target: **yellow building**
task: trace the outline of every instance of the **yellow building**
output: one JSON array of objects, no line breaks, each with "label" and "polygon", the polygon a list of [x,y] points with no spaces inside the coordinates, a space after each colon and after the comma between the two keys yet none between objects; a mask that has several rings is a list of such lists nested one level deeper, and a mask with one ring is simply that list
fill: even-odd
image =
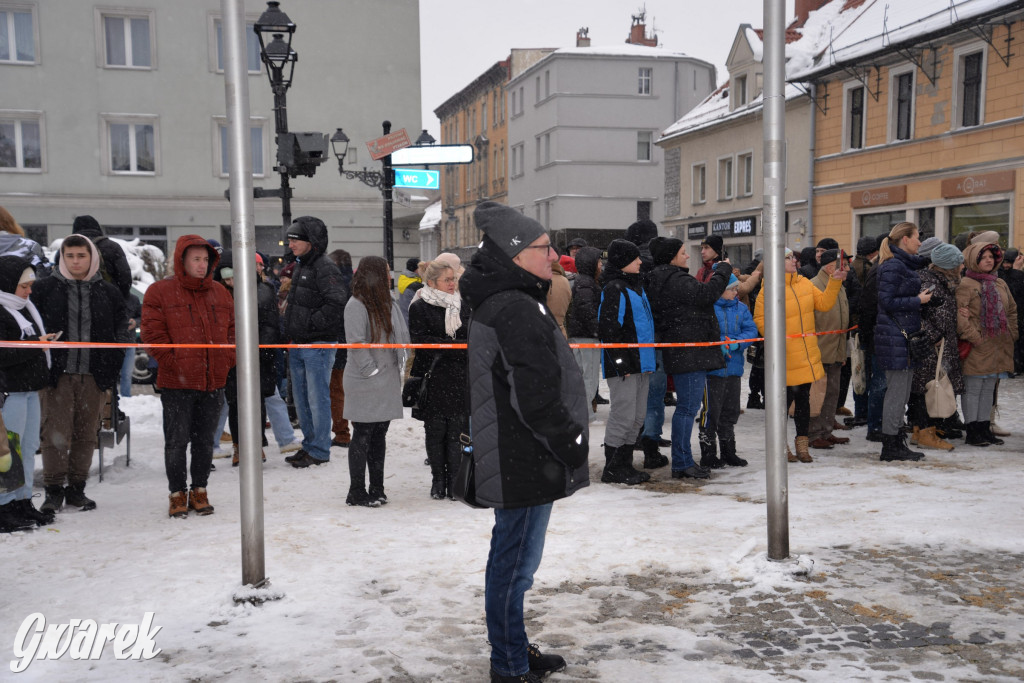
[{"label": "yellow building", "polygon": [[790,81],[807,83],[817,105],[813,122],[812,221],[814,238],[833,237],[843,245],[854,245],[860,236],[886,233],[897,221],[910,220],[920,225],[922,236],[935,235],[950,242],[959,233],[982,229],[998,230],[1005,245],[1019,244],[1024,236],[1024,216],[1016,209],[1024,189],[1024,57],[1018,43],[1024,36],[1024,9],[1019,2],[971,0],[894,3],[834,0],[846,10],[861,13],[845,32],[837,35],[806,69],[791,74]]},{"label": "yellow building", "polygon": [[439,246],[442,251],[453,251],[465,257],[474,250],[480,238],[473,220],[473,211],[479,202],[488,200],[507,204],[507,137],[505,85],[509,79],[510,58],[496,63],[467,86],[440,105],[435,111],[441,123],[441,144],[470,144],[474,146],[474,162],[466,165],[450,165],[441,167],[442,218],[439,227]]}]

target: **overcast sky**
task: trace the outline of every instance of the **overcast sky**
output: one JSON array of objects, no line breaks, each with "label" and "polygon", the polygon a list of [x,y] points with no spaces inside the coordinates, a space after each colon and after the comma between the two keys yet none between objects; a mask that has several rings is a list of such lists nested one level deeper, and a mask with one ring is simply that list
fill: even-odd
[{"label": "overcast sky", "polygon": [[[433,110],[496,62],[506,57],[512,48],[574,47],[576,30],[587,26],[593,46],[620,45],[627,38],[634,14],[646,5],[647,27],[656,30],[660,46],[711,62],[717,67],[719,83],[725,78],[724,64],[739,24],[748,23],[757,29],[763,26],[763,0],[647,0],[571,0],[420,0],[423,124],[435,138],[440,138],[438,121]],[[794,0],[785,0],[787,21],[792,17]]]}]

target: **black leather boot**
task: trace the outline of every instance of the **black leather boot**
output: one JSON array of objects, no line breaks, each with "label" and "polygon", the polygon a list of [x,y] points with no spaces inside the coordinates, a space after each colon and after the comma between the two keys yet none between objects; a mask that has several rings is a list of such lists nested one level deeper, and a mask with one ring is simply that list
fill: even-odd
[{"label": "black leather boot", "polygon": [[70,506],[77,507],[82,511],[92,510],[96,508],[96,503],[84,494],[85,486],[85,482],[77,482],[79,483],[70,484],[65,488],[64,495],[66,504]]},{"label": "black leather boot", "polygon": [[736,455],[736,444],[735,440],[727,440],[719,438],[719,447],[721,455],[721,461],[726,465],[732,467],[744,467],[748,465],[748,461],[744,459],[740,458]]},{"label": "black leather boot", "polygon": [[707,432],[699,431],[699,442],[701,453],[700,466],[705,469],[721,469],[726,465],[717,456],[717,450],[716,443]]},{"label": "black leather boot", "polygon": [[641,441],[641,445],[644,455],[644,463],[643,467],[646,469],[656,469],[668,465],[669,461],[667,457],[661,454],[658,449],[658,441],[642,437]]}]

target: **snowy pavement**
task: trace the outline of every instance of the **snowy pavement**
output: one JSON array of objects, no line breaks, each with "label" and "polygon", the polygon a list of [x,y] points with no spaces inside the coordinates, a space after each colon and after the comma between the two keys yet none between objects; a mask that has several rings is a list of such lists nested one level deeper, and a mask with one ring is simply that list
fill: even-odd
[{"label": "snowy pavement", "polygon": [[[591,487],[554,506],[543,563],[527,600],[528,631],[535,643],[564,655],[570,666],[550,681],[850,681],[1007,681],[1024,679],[1024,506],[1021,501],[1024,378],[1002,383],[1000,424],[1014,432],[1003,447],[929,452],[924,463],[880,463],[863,427],[848,433],[851,445],[813,452],[815,463],[789,465],[789,515],[793,564],[766,561],[763,413],[748,410],[738,425],[739,453],[751,466],[717,472],[703,485],[668,478],[668,469],[656,470],[650,483],[636,487],[599,484],[603,422],[591,426]],[[152,611],[158,655],[147,661],[117,660],[108,645],[98,660],[35,661],[20,675],[0,661],[0,681],[486,681],[488,664],[482,593],[492,514],[430,497],[421,424],[409,418],[391,424],[385,486],[391,503],[379,509],[345,507],[348,476],[344,450],[335,448],[329,465],[296,471],[270,446],[264,477],[267,574],[281,599],[256,606],[232,602],[241,578],[238,471],[221,458],[208,486],[214,516],[168,519],[158,396],[137,396],[122,402],[132,421],[132,465],[125,468],[123,443],[101,485],[93,475],[86,492],[99,503],[96,512],[62,512],[53,526],[0,537],[4,584],[0,590],[0,659],[15,660],[15,636],[27,616],[40,611],[51,625],[79,620],[138,625]]]}]

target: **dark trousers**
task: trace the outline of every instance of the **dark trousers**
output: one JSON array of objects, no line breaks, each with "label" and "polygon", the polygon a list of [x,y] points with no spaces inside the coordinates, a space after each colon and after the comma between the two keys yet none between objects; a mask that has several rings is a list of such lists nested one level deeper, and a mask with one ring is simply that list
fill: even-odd
[{"label": "dark trousers", "polygon": [[189,469],[193,488],[206,488],[212,459],[212,443],[224,400],[223,389],[210,392],[180,389],[163,389],[160,394],[163,411],[163,422],[165,467],[170,493],[187,490],[186,451],[191,443],[191,463]]},{"label": "dark trousers", "polygon": [[330,391],[332,423],[332,429],[335,440],[341,443],[348,443],[351,439],[348,419],[343,418],[345,397],[343,382],[344,368],[340,369],[332,369],[329,387]]},{"label": "dark trousers", "polygon": [[737,376],[721,377],[708,374],[706,381],[704,408],[699,416],[701,433],[708,436],[713,444],[716,436],[721,441],[735,441],[734,427],[738,420],[740,413],[740,403],[741,377]]},{"label": "dark trousers", "polygon": [[371,496],[384,493],[383,483],[386,446],[386,435],[391,421],[366,423],[352,422],[353,432],[348,451],[350,478],[350,492],[365,492],[366,473],[369,472],[369,492]]},{"label": "dark trousers", "polygon": [[463,415],[454,417],[435,416],[424,419],[425,442],[427,457],[430,463],[431,468],[440,468],[449,477],[453,477],[459,466],[461,459],[461,448],[460,435],[464,433],[468,434],[468,416]]},{"label": "dark trousers", "polygon": [[810,408],[810,383],[800,385],[787,386],[787,405],[795,403],[794,419],[796,430],[796,436],[809,436]]}]

